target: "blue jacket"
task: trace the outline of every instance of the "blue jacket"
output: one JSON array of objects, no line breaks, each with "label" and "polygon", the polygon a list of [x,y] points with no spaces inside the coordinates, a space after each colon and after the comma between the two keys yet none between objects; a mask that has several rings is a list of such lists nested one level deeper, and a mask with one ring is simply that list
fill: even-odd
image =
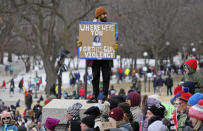
[{"label": "blue jacket", "polygon": [[0,131],[18,131],[18,129],[15,125],[9,124],[4,124],[4,125],[0,127]]}]

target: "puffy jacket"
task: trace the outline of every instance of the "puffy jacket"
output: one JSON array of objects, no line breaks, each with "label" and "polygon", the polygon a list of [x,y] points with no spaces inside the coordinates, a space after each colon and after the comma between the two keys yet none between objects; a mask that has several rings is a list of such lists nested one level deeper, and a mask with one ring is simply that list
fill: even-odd
[{"label": "puffy jacket", "polygon": [[18,131],[18,129],[15,125],[9,124],[4,124],[4,125],[0,127],[0,131]]},{"label": "puffy jacket", "polygon": [[195,89],[195,93],[198,92],[203,93],[203,83],[202,79],[203,81],[203,76],[200,72],[196,72],[196,68],[195,70],[193,66],[193,69],[190,64],[187,63],[191,60],[187,61],[184,63],[184,66],[188,68],[189,70],[189,72],[184,74],[184,81],[190,81],[196,83]]}]

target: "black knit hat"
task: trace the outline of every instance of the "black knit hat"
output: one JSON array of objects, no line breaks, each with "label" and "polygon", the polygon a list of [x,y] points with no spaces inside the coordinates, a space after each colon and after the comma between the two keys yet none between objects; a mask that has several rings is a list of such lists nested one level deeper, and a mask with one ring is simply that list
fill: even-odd
[{"label": "black knit hat", "polygon": [[82,123],[86,125],[90,128],[94,128],[95,122],[95,120],[93,116],[88,116],[84,117],[81,121],[81,123]]},{"label": "black knit hat", "polygon": [[156,116],[160,116],[158,117],[164,118],[166,108],[165,110],[165,107],[161,104],[158,104],[154,105],[150,106],[152,107],[148,107],[148,111],[149,110]]},{"label": "black knit hat", "polygon": [[89,108],[84,112],[84,114],[91,115],[95,118],[99,116],[101,114],[99,108],[95,106],[93,106]]}]

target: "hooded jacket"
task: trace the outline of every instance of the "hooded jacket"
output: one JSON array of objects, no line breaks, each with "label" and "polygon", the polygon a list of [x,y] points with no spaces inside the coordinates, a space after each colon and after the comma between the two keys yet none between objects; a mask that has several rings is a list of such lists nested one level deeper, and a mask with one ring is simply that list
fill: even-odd
[{"label": "hooded jacket", "polygon": [[198,92],[203,93],[203,80],[202,82],[203,78],[203,75],[199,72],[196,71],[197,65],[197,61],[194,59],[190,59],[192,60],[189,60],[184,63],[184,67],[188,69],[189,72],[184,74],[184,81],[190,81],[196,83],[195,88],[195,93]]}]

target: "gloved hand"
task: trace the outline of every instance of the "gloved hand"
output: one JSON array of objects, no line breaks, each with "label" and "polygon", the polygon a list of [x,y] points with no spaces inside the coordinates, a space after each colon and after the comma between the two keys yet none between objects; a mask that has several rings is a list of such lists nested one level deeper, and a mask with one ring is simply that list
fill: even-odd
[{"label": "gloved hand", "polygon": [[82,42],[81,41],[77,41],[77,45],[78,47],[82,46]]},{"label": "gloved hand", "polygon": [[118,44],[117,43],[113,44],[114,51],[115,50],[119,49],[118,48]]}]

